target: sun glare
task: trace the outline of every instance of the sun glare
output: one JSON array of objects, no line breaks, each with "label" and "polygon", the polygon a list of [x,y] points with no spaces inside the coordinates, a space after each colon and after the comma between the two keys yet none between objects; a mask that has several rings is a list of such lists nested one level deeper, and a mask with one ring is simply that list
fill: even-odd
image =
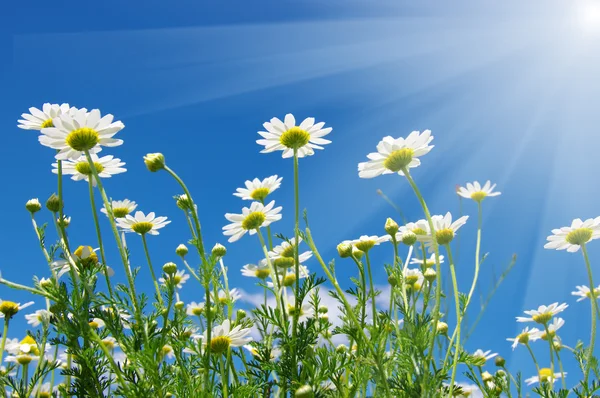
[{"label": "sun glare", "polygon": [[589,33],[593,33],[600,34],[600,0],[589,0],[582,3],[579,8],[578,13],[578,18],[580,27],[585,31]]}]

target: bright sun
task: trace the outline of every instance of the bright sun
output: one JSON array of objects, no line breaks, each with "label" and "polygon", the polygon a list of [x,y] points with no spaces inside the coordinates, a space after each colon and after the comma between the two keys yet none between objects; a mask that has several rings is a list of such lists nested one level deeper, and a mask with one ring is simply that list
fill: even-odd
[{"label": "bright sun", "polygon": [[600,33],[600,0],[589,0],[581,3],[578,12],[578,16],[579,24],[581,28],[588,32]]}]

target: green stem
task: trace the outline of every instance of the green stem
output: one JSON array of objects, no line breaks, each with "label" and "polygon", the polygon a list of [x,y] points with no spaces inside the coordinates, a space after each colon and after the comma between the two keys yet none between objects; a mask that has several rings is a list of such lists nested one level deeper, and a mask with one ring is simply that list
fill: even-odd
[{"label": "green stem", "polygon": [[375,299],[375,293],[372,274],[370,262],[370,259],[368,251],[365,254],[366,261],[369,280],[369,295],[371,298],[373,325],[375,328],[377,325],[377,313]]},{"label": "green stem", "polygon": [[88,178],[89,193],[90,197],[90,202],[95,226],[97,235],[100,253],[103,266],[103,271],[105,278],[108,290],[110,297],[113,297],[113,293],[108,273],[108,268],[103,244],[99,222],[95,203],[93,186],[92,179]]},{"label": "green stem", "polygon": [[155,287],[158,300],[162,308],[164,306],[164,302],[163,301],[162,296],[159,285],[154,272],[151,260],[148,249],[146,238],[146,234],[141,234],[144,250],[153,281]]},{"label": "green stem", "polygon": [[549,350],[551,365],[551,371],[553,375],[554,373],[554,357],[553,352],[554,354],[553,343],[553,338],[548,328],[547,323],[546,324],[545,322],[544,327],[546,334],[546,338],[548,342],[549,346]]},{"label": "green stem", "polygon": [[454,385],[460,350],[461,315],[460,308],[459,292],[457,282],[455,267],[454,261],[453,261],[451,248],[449,244],[446,244],[446,246],[451,274],[452,281],[455,298],[455,307],[457,319],[457,328],[456,326],[457,336],[456,345],[452,367],[450,387],[450,392],[449,397],[452,397],[452,390],[454,389]]},{"label": "green stem", "polygon": [[589,346],[584,375],[584,385],[587,385],[591,366],[594,352],[595,339],[596,335],[596,326],[597,318],[596,313],[598,309],[597,299],[593,277],[592,271],[588,254],[586,244],[582,244],[581,247],[585,262],[587,270],[589,280],[590,288],[592,321],[590,342]]},{"label": "green stem", "polygon": [[223,356],[219,354],[219,361],[221,373],[221,383],[222,387],[223,395],[224,398],[229,397],[228,390],[227,370],[224,363],[223,358]]},{"label": "green stem", "polygon": [[0,345],[0,363],[3,363],[3,356],[5,349],[5,344],[6,342],[9,325],[9,318],[5,316],[4,321],[4,325],[3,329],[2,338]]},{"label": "green stem", "polygon": [[555,347],[555,352],[557,359],[557,361],[559,365],[559,369],[561,374],[561,380],[563,389],[567,390],[565,376],[562,361],[559,354],[559,349],[556,349]]},{"label": "green stem", "polygon": [[219,260],[224,282],[224,288],[226,295],[227,299],[228,319],[231,320],[232,316],[232,311],[233,309],[230,297],[230,294],[228,281],[227,270],[221,257]]},{"label": "green stem", "polygon": [[264,238],[259,228],[256,229],[258,235],[263,252],[269,268],[270,273],[275,277],[272,279],[277,293],[276,296],[276,302],[277,308],[280,312],[284,319],[287,318],[287,312],[283,304],[279,302],[282,295],[280,283],[278,275],[274,267],[268,254],[268,250],[266,246]]},{"label": "green stem", "polygon": [[[394,264],[396,269],[401,271],[399,266],[399,262],[398,247],[397,248],[398,243],[395,237],[396,236],[392,236],[392,242],[394,250]],[[408,307],[408,302],[406,294],[406,284],[404,279],[404,275],[402,273],[401,284],[401,289],[402,297],[404,304],[405,312]],[[409,249],[410,250],[412,249],[412,245]]]},{"label": "green stem", "polygon": [[[301,306],[300,293],[299,248],[299,170],[298,153],[297,149],[294,149],[294,177],[295,209],[295,223],[294,234],[295,238],[294,253],[295,277],[296,275],[295,286],[295,309],[293,317],[292,332],[292,341],[294,342],[292,356],[292,363],[297,364],[297,350],[298,348],[296,343],[297,339],[297,332],[299,316]],[[295,365],[293,375],[295,379],[298,366]]]},{"label": "green stem", "polygon": [[525,345],[527,348],[529,352],[536,367],[536,369],[539,376],[540,370],[540,369],[539,365],[531,348],[529,344],[530,343],[525,343]]}]

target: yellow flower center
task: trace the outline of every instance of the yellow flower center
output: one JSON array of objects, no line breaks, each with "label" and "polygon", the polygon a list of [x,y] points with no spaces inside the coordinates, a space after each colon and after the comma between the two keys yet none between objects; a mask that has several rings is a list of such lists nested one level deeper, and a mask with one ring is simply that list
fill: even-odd
[{"label": "yellow flower center", "polygon": [[261,187],[263,188],[258,188],[252,191],[250,195],[251,198],[257,201],[263,202],[265,198],[269,195],[270,191],[269,188]]},{"label": "yellow flower center", "polygon": [[372,248],[375,244],[376,242],[372,240],[362,240],[355,243],[355,247],[360,250],[364,252],[366,252]]},{"label": "yellow flower center", "polygon": [[95,321],[91,321],[90,323],[89,321],[89,326],[93,329],[97,329],[99,328],[99,324]]},{"label": "yellow flower center", "polygon": [[542,324],[545,324],[552,319],[553,314],[550,312],[545,312],[535,315],[533,315],[532,318],[535,322]]},{"label": "yellow flower center", "polygon": [[547,368],[543,368],[539,370],[539,378],[540,382],[547,382],[552,380],[554,376],[551,369]]},{"label": "yellow flower center", "polygon": [[246,230],[253,230],[259,228],[263,224],[266,219],[266,215],[262,212],[259,211],[248,214],[242,222],[242,228]]},{"label": "yellow flower center", "polygon": [[173,350],[171,346],[169,345],[164,345],[161,350],[162,355],[164,356],[170,354]]},{"label": "yellow flower center", "polygon": [[566,241],[571,244],[576,245],[581,245],[589,242],[593,234],[593,230],[589,228],[578,228],[568,233],[566,237]]},{"label": "yellow flower center", "polygon": [[221,354],[226,351],[229,347],[231,343],[231,338],[227,336],[218,336],[211,339],[210,348],[211,346],[211,351],[215,353],[216,354]]},{"label": "yellow flower center", "polygon": [[29,352],[33,353],[35,355],[39,355],[39,349],[38,349],[36,341],[29,335],[27,335],[22,341],[21,339],[20,345],[29,345]]},{"label": "yellow flower center", "polygon": [[41,124],[41,128],[47,128],[54,127],[52,118],[46,120]]},{"label": "yellow flower center", "polygon": [[454,231],[450,228],[447,228],[436,231],[436,239],[439,245],[444,245],[448,244],[453,240],[454,236]]},{"label": "yellow flower center", "polygon": [[222,304],[226,304],[227,302],[227,298],[226,296],[222,296],[218,298],[220,303]]},{"label": "yellow flower center", "polygon": [[397,150],[393,151],[385,160],[383,164],[385,168],[393,172],[397,172],[401,170],[409,165],[413,158],[414,152],[411,148],[404,148]]},{"label": "yellow flower center", "polygon": [[481,202],[487,195],[487,193],[483,191],[478,191],[471,194],[471,199],[472,199],[477,202]]},{"label": "yellow flower center", "polygon": [[51,398],[51,396],[50,392],[39,392],[38,395],[39,398]]},{"label": "yellow flower center", "polygon": [[261,279],[264,279],[268,277],[270,273],[270,270],[267,268],[259,268],[255,270],[255,276]]},{"label": "yellow flower center", "polygon": [[294,305],[289,304],[288,307],[288,314],[291,316],[295,317],[299,317],[303,315],[304,313],[304,312],[301,306],[300,306],[297,311],[296,308]]},{"label": "yellow flower center", "polygon": [[419,278],[418,275],[409,275],[405,277],[405,280],[408,285],[412,285],[416,283],[417,282]]},{"label": "yellow flower center", "polygon": [[18,304],[11,301],[2,301],[0,304],[0,312],[4,314],[6,318],[10,318],[19,312],[19,308]]},{"label": "yellow flower center", "polygon": [[[92,169],[87,161],[81,161],[83,162],[78,162],[75,166],[76,171],[82,174],[89,176],[91,176],[93,173]],[[103,165],[97,162],[94,162],[94,166],[96,170],[97,173],[101,173],[104,169]]]},{"label": "yellow flower center", "polygon": [[544,332],[541,336],[542,339],[547,341],[548,340],[554,338],[556,335],[556,331],[554,330],[549,330],[549,332]]},{"label": "yellow flower center", "polygon": [[293,266],[294,264],[294,259],[289,257],[281,257],[274,260],[273,261],[274,266],[281,268],[289,268]]},{"label": "yellow flower center", "polygon": [[67,136],[65,140],[66,144],[73,149],[79,151],[83,151],[91,149],[98,144],[99,140],[99,136],[98,132],[91,128],[87,127],[83,127],[78,129],[71,131]]},{"label": "yellow flower center", "polygon": [[300,148],[304,146],[309,142],[310,138],[310,134],[306,131],[297,126],[295,126],[290,129],[284,132],[280,137],[280,143],[286,147],[292,149],[296,149]]},{"label": "yellow flower center", "polygon": [[150,222],[137,222],[132,225],[132,230],[137,233],[142,235],[147,233],[149,232],[153,229],[154,225]]},{"label": "yellow flower center", "polygon": [[103,345],[108,349],[111,350],[115,348],[115,344],[112,340],[106,339],[102,341]]},{"label": "yellow flower center", "polygon": [[179,284],[182,280],[182,276],[178,275],[175,275],[172,277],[175,285]]},{"label": "yellow flower center", "polygon": [[204,308],[202,307],[194,307],[191,312],[196,316],[200,316],[204,311]]},{"label": "yellow flower center", "polygon": [[[98,259],[97,254],[92,250],[94,249],[90,246],[79,246],[74,252],[75,256],[80,259],[81,263],[86,266],[92,265],[98,263]],[[88,257],[83,258],[82,259],[84,247],[88,249],[89,253]]]},{"label": "yellow flower center", "polygon": [[282,282],[283,286],[289,287],[293,285],[295,283],[296,279],[296,278],[295,274],[289,273],[284,277]]},{"label": "yellow flower center", "polygon": [[122,218],[129,214],[130,212],[128,208],[124,207],[114,207],[113,209],[113,213],[115,218]]},{"label": "yellow flower center", "polygon": [[26,355],[18,355],[17,358],[17,362],[21,365],[27,365],[31,362],[33,358],[31,356],[24,354]]},{"label": "yellow flower center", "polygon": [[527,344],[529,341],[529,333],[525,332],[526,333],[522,333],[517,336],[517,341],[521,344]]},{"label": "yellow flower center", "polygon": [[424,229],[420,228],[416,228],[411,231],[416,235],[426,235],[427,233]]},{"label": "yellow flower center", "polygon": [[294,257],[295,249],[295,245],[290,245],[288,246],[287,246],[282,250],[281,255],[283,257],[293,258]]}]

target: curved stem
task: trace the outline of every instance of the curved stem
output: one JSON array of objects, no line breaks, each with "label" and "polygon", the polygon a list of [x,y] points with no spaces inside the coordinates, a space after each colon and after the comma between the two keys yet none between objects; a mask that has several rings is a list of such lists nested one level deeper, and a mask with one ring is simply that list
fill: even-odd
[{"label": "curved stem", "polygon": [[141,234],[144,250],[153,281],[155,287],[158,300],[161,306],[165,306],[163,301],[162,296],[159,285],[154,272],[149,253],[145,234]]},{"label": "curved stem", "polygon": [[562,361],[559,354],[559,349],[555,348],[555,352],[557,359],[558,365],[559,363],[559,368],[561,375],[561,380],[563,389],[567,390],[565,376]]},{"label": "curved stem", "polygon": [[539,376],[540,369],[539,365],[531,348],[529,344],[530,343],[525,343],[525,345],[527,348],[529,352],[536,367],[536,369]]},{"label": "curved stem", "polygon": [[581,247],[585,262],[590,286],[590,292],[592,320],[590,343],[589,346],[588,353],[584,375],[584,384],[587,385],[588,380],[592,361],[593,357],[596,333],[596,326],[597,318],[596,314],[598,310],[597,296],[595,286],[593,280],[593,276],[591,267],[586,246],[584,243]]},{"label": "curved stem", "polygon": [[110,296],[113,297],[113,293],[110,281],[109,279],[108,270],[103,243],[95,203],[92,179],[88,177],[88,181],[90,200],[91,207],[98,240],[99,248],[102,262],[103,266],[103,274],[104,274],[108,290]]},{"label": "curved stem", "polygon": [[369,295],[371,298],[373,325],[375,328],[377,325],[377,312],[375,298],[375,293],[372,274],[369,255],[368,250],[365,254],[367,269],[369,280]]},{"label": "curved stem", "polygon": [[452,253],[449,243],[446,246],[451,274],[452,281],[455,299],[455,307],[457,319],[457,325],[456,329],[457,333],[457,337],[454,356],[452,367],[450,387],[450,397],[452,397],[452,390],[454,389],[454,385],[460,350],[461,315],[460,308],[459,292],[457,282],[455,267],[454,262],[452,257]]}]

